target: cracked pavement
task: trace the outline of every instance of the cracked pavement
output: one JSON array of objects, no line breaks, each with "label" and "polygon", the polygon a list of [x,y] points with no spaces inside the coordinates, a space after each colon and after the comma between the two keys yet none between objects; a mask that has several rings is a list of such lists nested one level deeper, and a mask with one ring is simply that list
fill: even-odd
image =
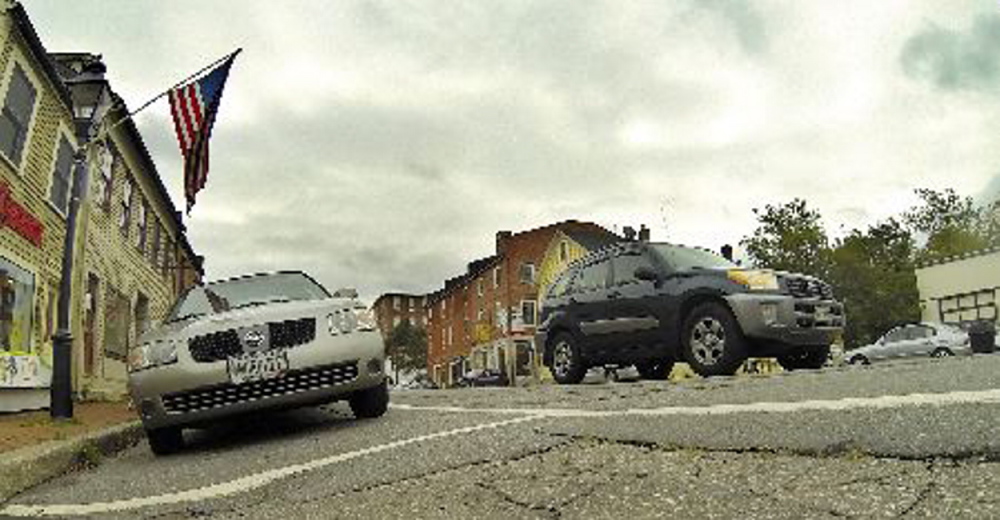
[{"label": "cracked pavement", "polygon": [[[695,379],[679,383],[652,382],[441,391],[403,391],[393,394],[394,408],[383,418],[356,422],[343,404],[242,419],[205,431],[188,432],[189,449],[176,456],[155,458],[143,443],[98,466],[59,477],[0,505],[0,516],[11,511],[4,506],[67,506],[57,516],[75,517],[87,511],[106,518],[511,518],[858,518],[881,517],[942,518],[1000,518],[1000,442],[997,437],[1000,400],[987,391],[1000,389],[1000,355],[790,373],[781,376]],[[720,414],[696,414],[700,406],[796,402],[959,392],[989,395],[981,400],[881,407],[849,406],[832,409],[732,409]],[[687,414],[551,415],[545,411],[611,411],[665,409],[688,406]],[[306,468],[273,478],[266,475],[297,465]],[[450,411],[428,407],[458,407]],[[123,500],[147,500],[138,505]]]}]

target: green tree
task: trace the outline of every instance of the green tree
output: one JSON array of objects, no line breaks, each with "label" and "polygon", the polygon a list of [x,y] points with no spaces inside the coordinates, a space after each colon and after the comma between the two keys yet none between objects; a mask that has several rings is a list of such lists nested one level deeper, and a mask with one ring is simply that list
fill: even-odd
[{"label": "green tree", "polygon": [[926,242],[916,255],[918,261],[934,261],[995,245],[1000,245],[996,232],[998,228],[995,207],[977,207],[971,197],[961,197],[951,189],[940,192],[929,189],[917,189],[916,192],[922,200],[921,204],[904,213],[903,218],[913,232],[926,238]]},{"label": "green tree", "polygon": [[399,382],[399,370],[416,370],[425,368],[427,361],[427,337],[426,332],[422,327],[414,326],[407,320],[403,320],[390,331],[385,341],[387,353],[392,361],[396,372],[395,381]]},{"label": "green tree", "polygon": [[832,253],[832,266],[830,280],[837,296],[846,307],[845,345],[854,346],[870,343],[894,325],[907,321],[914,321],[920,318],[919,298],[913,264],[915,245],[910,232],[903,223],[896,219],[891,219],[868,228],[865,233],[855,229],[847,236],[837,241]]},{"label": "green tree", "polygon": [[756,208],[753,211],[757,218],[759,224],[753,235],[740,241],[757,266],[797,272],[825,278],[829,272],[831,260],[827,236],[822,224],[819,212],[808,208],[804,200],[797,198],[789,202],[778,206],[766,205],[763,211]]}]

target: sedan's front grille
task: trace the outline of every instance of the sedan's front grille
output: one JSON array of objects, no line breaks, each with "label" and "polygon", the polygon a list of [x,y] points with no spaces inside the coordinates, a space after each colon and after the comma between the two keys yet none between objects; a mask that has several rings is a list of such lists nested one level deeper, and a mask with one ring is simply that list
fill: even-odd
[{"label": "sedan's front grille", "polygon": [[832,287],[828,284],[821,281],[798,277],[789,277],[784,279],[788,291],[792,296],[800,298],[811,298],[833,299],[833,294]]},{"label": "sedan's front grille", "polygon": [[226,330],[192,338],[188,341],[189,349],[193,359],[198,362],[209,362],[223,360],[230,356],[237,355],[242,352],[242,347],[236,330]]},{"label": "sedan's front grille", "polygon": [[229,383],[211,387],[163,395],[162,401],[166,412],[172,414],[189,413],[246,402],[326,388],[352,381],[357,378],[358,372],[357,362],[337,364],[291,371],[278,378],[261,380],[237,385]]},{"label": "sedan's front grille", "polygon": [[304,318],[296,320],[288,320],[280,322],[272,322],[268,324],[271,348],[285,348],[305,344],[311,342],[315,339],[316,331],[316,322],[315,318]]}]

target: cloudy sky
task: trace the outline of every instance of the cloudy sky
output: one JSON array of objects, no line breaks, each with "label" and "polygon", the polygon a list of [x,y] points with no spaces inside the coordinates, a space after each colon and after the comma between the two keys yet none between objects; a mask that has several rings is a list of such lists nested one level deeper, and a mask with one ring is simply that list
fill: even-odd
[{"label": "cloudy sky", "polygon": [[[614,230],[646,223],[655,239],[711,247],[736,242],[754,230],[753,208],[801,197],[821,212],[830,234],[874,223],[914,204],[914,187],[947,188],[988,201],[1000,193],[1000,1],[735,1],[441,0],[351,1],[25,0],[26,7],[44,44],[52,51],[88,51],[103,54],[113,86],[132,108],[235,47],[244,48],[230,75],[212,142],[212,171],[188,222],[191,243],[206,259],[208,278],[281,268],[306,268],[328,287],[355,286],[369,301],[382,291],[430,291],[464,270],[467,261],[491,254],[496,230],[523,230],[565,219],[591,220]],[[178,208],[183,207],[181,165],[166,100],[137,117],[139,126]]]}]

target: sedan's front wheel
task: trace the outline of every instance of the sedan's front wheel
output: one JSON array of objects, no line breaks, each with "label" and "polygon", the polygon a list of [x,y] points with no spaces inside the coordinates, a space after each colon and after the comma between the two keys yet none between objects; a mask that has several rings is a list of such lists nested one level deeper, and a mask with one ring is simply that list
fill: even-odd
[{"label": "sedan's front wheel", "polygon": [[166,428],[148,429],[145,430],[151,450],[154,454],[160,456],[175,453],[181,450],[184,445],[184,441],[181,427],[164,427]]},{"label": "sedan's front wheel", "polygon": [[367,418],[374,418],[382,416],[387,410],[389,399],[389,393],[385,381],[374,387],[355,392],[349,399],[349,405],[356,418],[362,419]]}]

